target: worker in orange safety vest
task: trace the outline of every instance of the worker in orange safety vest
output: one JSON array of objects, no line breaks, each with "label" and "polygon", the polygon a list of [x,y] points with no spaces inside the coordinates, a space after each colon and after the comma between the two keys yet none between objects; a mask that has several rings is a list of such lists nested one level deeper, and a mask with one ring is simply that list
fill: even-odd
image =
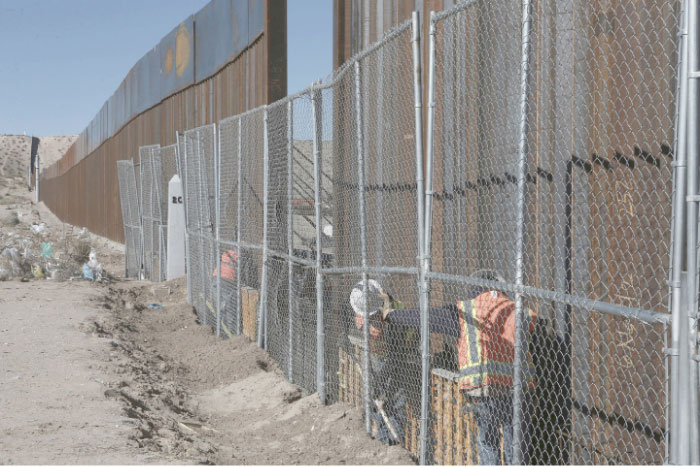
[{"label": "worker in orange safety vest", "polygon": [[[515,303],[500,291],[475,287],[468,295],[469,299],[440,307],[430,307],[429,312],[430,332],[456,338],[458,353],[458,384],[467,401],[466,409],[474,412],[479,430],[477,443],[481,463],[487,465],[500,464],[501,432],[503,437],[504,455],[507,464],[511,464],[513,445],[513,386],[515,343]],[[536,386],[534,365],[530,351],[526,350],[521,367],[521,384],[524,390],[522,429],[521,459],[527,464],[529,448],[528,409],[529,390]],[[420,308],[393,309],[381,308],[382,322],[418,329],[420,325]],[[528,331],[524,347],[529,350],[530,337],[535,328],[536,316],[532,310],[522,310],[528,315],[524,317]],[[500,276],[490,275],[487,279],[501,281]]]}]

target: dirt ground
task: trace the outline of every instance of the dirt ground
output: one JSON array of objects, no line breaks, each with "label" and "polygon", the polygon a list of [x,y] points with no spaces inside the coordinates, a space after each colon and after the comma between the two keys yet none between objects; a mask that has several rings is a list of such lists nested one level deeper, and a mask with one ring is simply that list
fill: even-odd
[{"label": "dirt ground", "polygon": [[[297,387],[287,382],[271,358],[243,337],[221,341],[209,328],[199,325],[191,306],[186,303],[186,287],[184,279],[159,284],[123,279],[123,246],[62,223],[42,205],[34,205],[21,177],[0,180],[0,249],[14,245],[31,262],[39,242],[53,244],[54,256],[43,265],[50,279],[35,279],[25,273],[0,283],[0,402],[0,464],[143,464],[414,464],[404,448],[384,446],[365,434],[360,410],[341,404],[323,406],[316,395],[304,396]],[[79,278],[77,245],[87,243],[93,248],[109,279],[93,283]],[[66,274],[48,273],[53,263],[65,265]],[[29,229],[44,222],[46,228],[38,234]],[[158,304],[163,308],[151,309],[148,304]]]}]

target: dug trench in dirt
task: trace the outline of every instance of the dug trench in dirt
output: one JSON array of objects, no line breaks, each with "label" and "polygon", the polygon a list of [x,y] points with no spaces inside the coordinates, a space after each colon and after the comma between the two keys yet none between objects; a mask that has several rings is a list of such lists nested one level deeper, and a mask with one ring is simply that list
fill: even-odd
[{"label": "dug trench in dirt", "polygon": [[[341,404],[322,406],[316,394],[304,397],[297,387],[287,382],[271,358],[242,336],[222,341],[207,327],[198,324],[192,307],[186,303],[184,280],[156,284],[118,278],[124,273],[123,246],[61,222],[40,203],[35,205],[22,177],[0,179],[0,247],[17,250],[20,259],[7,258],[3,265],[12,275],[0,284],[0,372],[0,463],[143,464],[147,463],[310,464],[413,464],[406,449],[382,445],[365,434],[360,410]],[[93,250],[104,269],[105,282],[82,280],[79,267]],[[47,259],[37,253],[44,243],[52,245],[52,255]],[[44,277],[34,277],[31,267],[39,265]],[[145,306],[155,301],[164,308],[151,310]]]},{"label": "dug trench in dirt", "polygon": [[[413,464],[407,451],[397,446],[389,447],[369,438],[364,431],[361,410],[342,404],[323,406],[315,393],[304,398],[299,388],[287,382],[274,361],[263,351],[243,337],[221,340],[214,335],[210,328],[198,325],[191,306],[185,302],[186,285],[183,279],[159,284],[124,282],[113,283],[102,297],[102,306],[109,311],[90,324],[88,331],[108,340],[118,356],[115,360],[121,380],[106,390],[108,396],[121,401],[128,416],[135,420],[134,441],[145,448],[177,457],[182,456],[202,462],[240,464]],[[146,305],[155,301],[164,308],[151,310]]]}]

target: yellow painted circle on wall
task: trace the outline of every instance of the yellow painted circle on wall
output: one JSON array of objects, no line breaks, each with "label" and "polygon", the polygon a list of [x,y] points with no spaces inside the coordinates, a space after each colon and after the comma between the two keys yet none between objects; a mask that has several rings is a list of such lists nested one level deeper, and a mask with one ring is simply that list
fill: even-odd
[{"label": "yellow painted circle on wall", "polygon": [[182,22],[175,34],[175,43],[176,47],[175,54],[175,67],[177,76],[181,77],[189,65],[191,52],[190,47],[190,33]]},{"label": "yellow painted circle on wall", "polygon": [[172,71],[173,63],[173,53],[172,48],[168,48],[168,49],[165,56],[164,64],[164,68],[166,73],[170,73]]}]

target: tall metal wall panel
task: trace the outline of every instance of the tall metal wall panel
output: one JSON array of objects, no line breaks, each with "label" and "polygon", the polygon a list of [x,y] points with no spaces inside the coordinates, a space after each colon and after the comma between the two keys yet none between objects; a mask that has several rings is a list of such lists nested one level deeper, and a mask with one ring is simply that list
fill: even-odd
[{"label": "tall metal wall panel", "polygon": [[158,51],[160,63],[160,100],[164,99],[194,83],[194,15],[192,15],[173,29],[170,33],[163,38],[158,46]]},{"label": "tall metal wall panel", "polygon": [[195,81],[200,82],[213,75],[243,51],[257,35],[263,31],[264,25],[264,2],[259,0],[214,0],[201,9],[195,16]]},{"label": "tall metal wall panel", "polygon": [[[213,122],[286,96],[286,0],[214,0],[209,7],[214,14],[207,20],[204,13],[191,16],[178,25],[132,68],[75,142],[55,165],[42,169],[42,199],[59,218],[75,225],[88,227],[95,233],[119,241],[124,240],[116,170],[116,161],[136,156],[139,146],[158,143],[165,145],[174,143],[176,132]],[[195,41],[213,39],[222,40],[223,45],[212,57],[211,74],[202,78],[199,57],[196,58]],[[198,15],[201,22],[213,21],[222,12],[227,21],[219,22],[219,26],[195,25]],[[201,32],[211,28],[209,37]],[[207,57],[208,52],[199,51]]]}]

